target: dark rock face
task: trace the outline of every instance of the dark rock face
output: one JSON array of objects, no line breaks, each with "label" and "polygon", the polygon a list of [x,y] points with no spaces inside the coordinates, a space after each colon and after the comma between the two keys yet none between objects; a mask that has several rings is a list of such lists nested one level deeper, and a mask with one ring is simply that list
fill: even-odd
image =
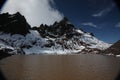
[{"label": "dark rock face", "polygon": [[6,57],[8,57],[15,54],[21,54],[21,55],[26,53],[20,48],[16,49],[6,48],[8,47],[3,47],[3,49],[0,45],[0,59],[2,59]]},{"label": "dark rock face", "polygon": [[81,53],[84,54],[99,54],[100,51],[102,51],[96,48],[86,48],[82,50]]},{"label": "dark rock face", "polygon": [[110,47],[107,49],[101,52],[101,54],[110,54],[119,55],[120,53],[120,40],[118,41]]},{"label": "dark rock face", "polygon": [[24,19],[24,15],[23,17],[18,11],[16,14],[11,15],[7,13],[1,14],[0,15],[0,31],[13,34],[19,34],[24,35],[28,33],[29,33],[30,25],[27,23],[25,17]]},{"label": "dark rock face", "polygon": [[5,50],[0,50],[0,60],[6,57],[8,57],[12,55],[12,54],[7,53]]},{"label": "dark rock face", "polygon": [[74,31],[75,28],[74,25],[71,24],[65,16],[60,22],[56,22],[52,25],[50,26],[41,24],[40,27],[34,27],[31,29],[36,30],[40,33],[40,34],[43,38],[44,37],[48,36],[52,38],[56,38],[60,37],[64,35],[66,35],[66,38],[70,39],[71,38],[75,35],[81,35],[79,33]]}]

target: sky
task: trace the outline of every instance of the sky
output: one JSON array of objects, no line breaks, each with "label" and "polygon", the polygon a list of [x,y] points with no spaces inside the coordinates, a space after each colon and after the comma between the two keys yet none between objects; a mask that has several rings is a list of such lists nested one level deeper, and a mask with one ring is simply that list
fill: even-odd
[{"label": "sky", "polygon": [[56,21],[60,21],[65,15],[75,27],[80,28],[88,32],[90,32],[94,33],[95,37],[96,37],[99,39],[105,41],[103,42],[113,43],[119,40],[120,40],[120,10],[116,5],[113,0],[7,0],[6,4],[3,7],[1,13],[8,12],[12,14],[18,11],[23,14],[26,18],[28,22],[31,26],[38,26],[43,23],[44,24],[48,24],[48,25],[52,24]]}]

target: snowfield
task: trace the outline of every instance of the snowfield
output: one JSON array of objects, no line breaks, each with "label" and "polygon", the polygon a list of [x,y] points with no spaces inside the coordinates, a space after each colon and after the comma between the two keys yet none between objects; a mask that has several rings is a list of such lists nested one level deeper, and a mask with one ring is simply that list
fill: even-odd
[{"label": "snowfield", "polygon": [[[1,42],[0,46],[2,47],[3,45],[6,47],[5,45],[8,45],[10,49],[11,47],[12,49],[21,48],[25,53],[26,54],[67,54],[78,53],[79,51],[79,53],[86,47],[82,45],[80,45],[76,42],[77,43],[73,44],[74,39],[69,40],[65,42],[65,44],[70,46],[70,48],[68,49],[65,48],[61,45],[56,43],[56,38],[42,38],[39,33],[35,30],[31,30],[30,33],[29,33],[25,36],[17,34],[13,35],[5,33],[0,32],[0,44]],[[97,48],[103,50],[109,47],[111,45],[106,43],[105,43],[92,36],[87,33],[86,34],[83,32],[79,30],[75,30],[78,32],[84,34],[84,35],[79,37],[79,40],[91,45],[87,46],[90,48]],[[54,44],[53,46],[49,47],[44,46],[45,44],[46,46],[48,42],[49,45],[49,42],[47,41],[51,40]]]}]

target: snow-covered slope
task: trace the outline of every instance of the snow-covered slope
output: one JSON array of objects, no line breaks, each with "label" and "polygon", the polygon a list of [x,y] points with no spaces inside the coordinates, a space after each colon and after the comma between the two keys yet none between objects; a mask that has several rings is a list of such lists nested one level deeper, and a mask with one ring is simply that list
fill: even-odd
[{"label": "snow-covered slope", "polygon": [[[10,19],[6,24],[6,21],[3,22],[5,22],[4,24],[0,24],[0,28],[3,30],[0,30],[0,43],[11,47],[16,50],[19,50],[19,54],[21,49],[21,52],[25,51],[25,54],[61,54],[65,54],[80,53],[85,49],[93,50],[94,49],[103,50],[109,47],[111,45],[107,43],[106,43],[95,38],[93,34],[91,33],[86,32],[80,29],[75,28],[74,25],[73,25],[69,22],[67,18],[65,18],[59,22],[55,22],[53,25],[49,25],[51,26],[41,24],[41,26],[40,27],[36,27],[30,28],[24,17],[17,13],[17,18],[15,13],[14,15],[3,14],[7,17],[2,17],[5,21],[6,19],[4,18]],[[20,17],[22,17],[22,21],[24,21],[24,24],[19,21]],[[24,25],[24,27],[22,26],[22,27],[14,26],[16,25]],[[22,30],[24,33],[23,35],[21,32]],[[6,27],[7,27],[7,30],[3,28]],[[18,22],[14,22],[15,19]],[[9,31],[13,31],[15,32],[13,33]],[[2,13],[0,16],[3,16]],[[0,19],[1,22],[3,20],[1,19]],[[17,27],[17,31],[16,33],[16,29]],[[15,27],[15,31],[14,28],[14,27]],[[25,31],[24,29],[25,26]],[[12,30],[11,28],[12,26]],[[85,53],[87,53],[86,51]],[[9,23],[11,24],[8,24]]]}]

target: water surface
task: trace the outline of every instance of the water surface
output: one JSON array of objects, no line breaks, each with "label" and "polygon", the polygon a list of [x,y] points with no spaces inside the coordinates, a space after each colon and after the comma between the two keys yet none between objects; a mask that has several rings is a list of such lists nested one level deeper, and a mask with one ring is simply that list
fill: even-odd
[{"label": "water surface", "polygon": [[120,68],[120,59],[119,59],[115,57],[106,56],[98,55],[90,55],[87,54],[83,55],[17,55],[9,57],[0,61],[0,68],[6,79],[7,80],[115,80],[119,72]]}]

